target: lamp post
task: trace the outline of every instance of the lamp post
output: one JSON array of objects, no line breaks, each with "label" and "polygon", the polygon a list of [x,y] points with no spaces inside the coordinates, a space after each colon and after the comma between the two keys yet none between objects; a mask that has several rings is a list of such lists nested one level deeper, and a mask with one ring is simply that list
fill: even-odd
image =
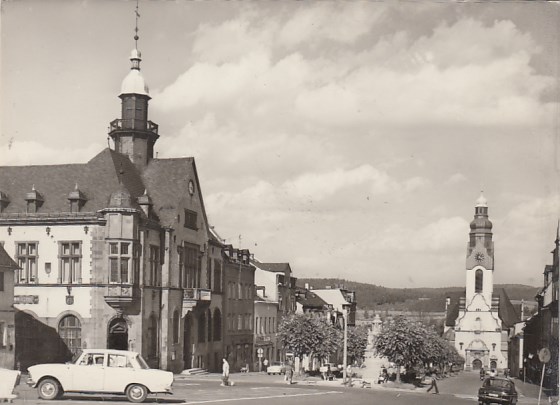
[{"label": "lamp post", "polygon": [[343,315],[344,325],[344,329],[343,356],[343,384],[347,384],[347,340],[348,312],[350,305],[344,305],[343,303]]}]

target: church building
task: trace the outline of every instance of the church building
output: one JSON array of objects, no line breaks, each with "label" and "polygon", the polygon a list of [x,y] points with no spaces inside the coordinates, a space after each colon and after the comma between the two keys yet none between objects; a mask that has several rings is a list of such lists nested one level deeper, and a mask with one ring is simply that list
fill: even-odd
[{"label": "church building", "polygon": [[121,117],[110,122],[109,131],[114,147],[103,150],[86,163],[36,166],[0,166],[0,243],[17,264],[14,292],[15,320],[15,361],[22,370],[35,363],[67,361],[85,348],[112,348],[139,351],[152,367],[176,371],[199,366],[214,371],[220,366],[223,353],[222,271],[220,247],[209,244],[209,228],[194,158],[157,159],[153,148],[160,136],[158,125],[148,119],[149,89],[140,70],[141,55],[136,45],[130,57],[131,68],[120,86]]},{"label": "church building", "polygon": [[467,245],[466,260],[466,293],[448,306],[446,323],[444,335],[456,348],[459,353],[465,360],[465,370],[475,370],[480,368],[501,370],[508,367],[508,329],[518,321],[518,317],[505,291],[501,289],[494,289],[493,277],[495,268],[492,223],[489,219],[487,201],[482,194],[476,202],[474,219],[470,224],[469,241]]}]

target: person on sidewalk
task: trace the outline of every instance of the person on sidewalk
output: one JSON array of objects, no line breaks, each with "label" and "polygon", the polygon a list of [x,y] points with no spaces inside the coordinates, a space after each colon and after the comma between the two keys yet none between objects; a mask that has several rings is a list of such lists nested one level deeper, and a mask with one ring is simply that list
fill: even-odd
[{"label": "person on sidewalk", "polygon": [[346,370],[347,382],[347,386],[352,387],[352,379],[353,371],[351,363],[350,365],[349,363]]},{"label": "person on sidewalk", "polygon": [[431,384],[427,391],[428,392],[429,392],[434,388],[435,388],[435,392],[434,390],[433,394],[439,394],[439,391],[436,380],[436,377],[434,373],[430,373],[429,376],[431,379]]},{"label": "person on sidewalk", "polygon": [[223,358],[222,373],[222,382],[221,386],[229,386],[229,364],[226,359],[227,358]]},{"label": "person on sidewalk", "polygon": [[288,362],[286,366],[285,373],[285,378],[287,382],[287,384],[291,385],[292,384],[293,376],[293,367],[291,362]]}]

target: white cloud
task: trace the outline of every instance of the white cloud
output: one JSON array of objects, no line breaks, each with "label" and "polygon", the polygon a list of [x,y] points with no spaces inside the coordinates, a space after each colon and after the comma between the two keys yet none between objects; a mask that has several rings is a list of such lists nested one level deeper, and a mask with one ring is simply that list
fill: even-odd
[{"label": "white cloud", "polygon": [[349,2],[345,3],[333,2],[315,2],[309,7],[302,9],[291,18],[282,28],[279,33],[280,42],[288,46],[307,45],[326,40],[347,44],[352,43],[368,32],[373,25],[377,23],[384,11],[383,7],[370,8],[366,2]]},{"label": "white cloud", "polygon": [[0,146],[1,165],[11,166],[28,165],[44,165],[53,164],[53,162],[70,163],[84,163],[88,161],[101,151],[104,145],[96,144],[91,144],[81,148],[67,147],[63,148],[57,147],[50,147],[38,141],[16,141]]}]

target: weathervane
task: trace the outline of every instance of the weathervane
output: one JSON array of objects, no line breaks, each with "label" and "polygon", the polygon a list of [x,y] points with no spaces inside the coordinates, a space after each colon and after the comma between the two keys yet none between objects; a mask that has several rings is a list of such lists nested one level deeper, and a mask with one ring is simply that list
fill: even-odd
[{"label": "weathervane", "polygon": [[138,49],[137,43],[139,38],[138,33],[138,20],[140,16],[139,11],[139,0],[136,1],[135,16],[135,21],[136,19],[135,26],[135,33],[134,37],[135,43],[135,48]]}]

